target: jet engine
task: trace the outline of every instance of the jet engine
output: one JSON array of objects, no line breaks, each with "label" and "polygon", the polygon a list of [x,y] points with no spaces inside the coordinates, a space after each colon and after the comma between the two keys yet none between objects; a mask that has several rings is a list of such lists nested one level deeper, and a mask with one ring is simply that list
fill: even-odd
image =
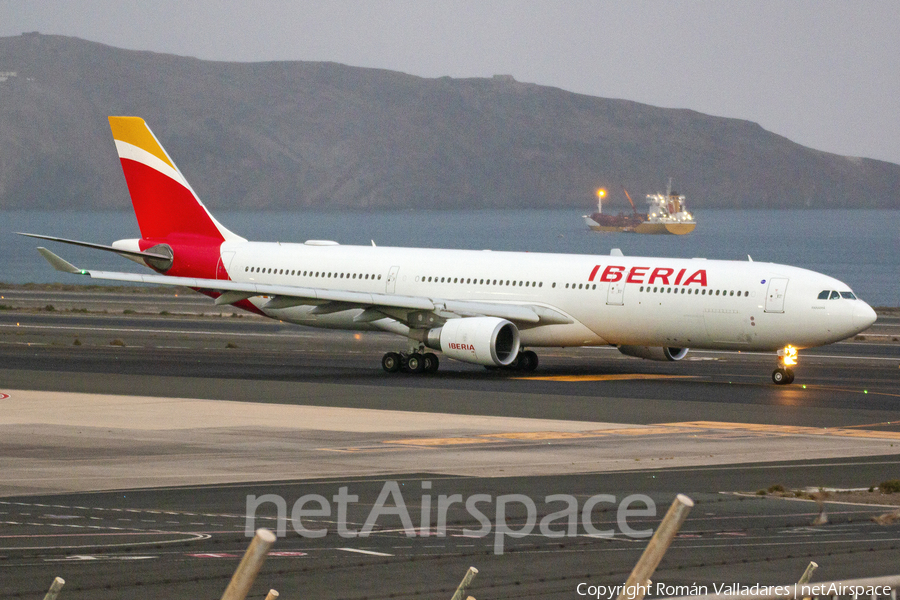
[{"label": "jet engine", "polygon": [[504,319],[493,317],[468,317],[450,319],[441,327],[428,330],[423,341],[428,347],[442,351],[446,356],[460,361],[488,366],[509,366],[516,358],[520,348],[519,331],[513,323]]},{"label": "jet engine", "polygon": [[654,347],[645,346],[621,345],[617,347],[621,353],[630,356],[658,361],[678,361],[684,358],[690,349],[686,348]]}]

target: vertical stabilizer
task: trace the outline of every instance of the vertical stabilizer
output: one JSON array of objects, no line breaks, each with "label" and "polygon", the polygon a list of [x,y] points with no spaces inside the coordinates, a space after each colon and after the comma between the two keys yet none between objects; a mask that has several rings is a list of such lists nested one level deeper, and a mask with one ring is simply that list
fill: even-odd
[{"label": "vertical stabilizer", "polygon": [[164,239],[173,234],[183,234],[208,238],[219,241],[245,241],[241,237],[228,230],[213,217],[199,199],[175,164],[146,124],[143,119],[136,117],[109,117],[109,122],[142,236],[146,239]]}]

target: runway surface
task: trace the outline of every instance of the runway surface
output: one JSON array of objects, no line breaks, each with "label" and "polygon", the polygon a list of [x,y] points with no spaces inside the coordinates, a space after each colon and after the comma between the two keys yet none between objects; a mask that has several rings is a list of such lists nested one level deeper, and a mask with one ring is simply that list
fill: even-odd
[{"label": "runway surface", "polygon": [[[887,315],[855,341],[802,352],[794,386],[774,386],[769,378],[775,360],[771,355],[697,352],[674,364],[627,358],[610,348],[542,349],[540,371],[524,376],[445,361],[435,376],[389,375],[380,370],[380,354],[397,347],[394,336],[311,330],[252,317],[213,316],[211,303],[197,296],[15,291],[1,294],[0,337],[0,429],[0,577],[5,597],[24,598],[44,593],[55,574],[67,578],[66,598],[219,597],[246,546],[247,496],[283,497],[288,511],[306,493],[332,500],[343,486],[360,501],[349,504],[346,523],[352,530],[361,528],[386,482],[396,482],[419,535],[408,537],[398,516],[381,516],[369,537],[340,537],[335,516],[306,518],[307,527],[328,529],[321,539],[295,534],[288,514],[287,537],[279,539],[251,597],[261,597],[273,586],[285,597],[356,598],[449,597],[470,564],[481,570],[470,593],[478,598],[578,597],[577,583],[618,584],[625,580],[647,540],[626,536],[616,520],[618,501],[642,493],[655,503],[655,512],[628,520],[634,529],[654,528],[676,493],[685,492],[699,502],[653,580],[670,585],[727,581],[776,584],[794,582],[811,559],[821,564],[816,580],[895,574],[900,541],[899,525],[878,525],[870,519],[892,508],[827,503],[828,524],[811,526],[820,511],[814,502],[754,495],[768,486],[865,488],[900,476],[900,320]],[[501,536],[505,553],[496,555],[497,534],[472,534],[484,525],[459,503],[448,508],[446,537],[434,536],[438,496],[491,496],[480,508],[491,525],[497,524],[496,497],[519,493],[535,502],[538,522],[562,507],[545,501],[549,495],[572,495],[580,509],[596,494],[614,495],[588,511],[588,526],[615,531],[612,538],[592,537],[581,517],[571,535],[550,537],[537,526],[525,537]],[[527,506],[511,501],[504,519],[512,529],[527,528]],[[259,508],[256,526],[278,526],[273,504]],[[428,496],[430,524],[422,530],[422,505]],[[564,517],[550,527],[568,533]]]}]

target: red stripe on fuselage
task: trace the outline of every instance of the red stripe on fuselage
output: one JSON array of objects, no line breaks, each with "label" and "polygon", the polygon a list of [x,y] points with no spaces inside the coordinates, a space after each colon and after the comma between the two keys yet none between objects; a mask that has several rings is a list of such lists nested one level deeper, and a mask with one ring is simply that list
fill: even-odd
[{"label": "red stripe on fuselage", "polygon": [[133,160],[122,158],[121,162],[140,230],[143,238],[167,238],[172,234],[190,234],[214,239],[223,242],[224,238],[209,215],[187,187],[148,166]]}]

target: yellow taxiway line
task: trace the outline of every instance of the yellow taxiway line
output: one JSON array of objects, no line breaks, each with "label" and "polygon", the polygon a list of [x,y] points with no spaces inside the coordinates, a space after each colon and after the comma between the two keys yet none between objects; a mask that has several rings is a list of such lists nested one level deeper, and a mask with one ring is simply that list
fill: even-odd
[{"label": "yellow taxiway line", "polygon": [[524,377],[514,377],[510,379],[540,381],[579,382],[604,381],[643,380],[672,379],[679,379],[696,378],[696,376],[682,375],[644,374],[636,373],[632,374],[585,375],[534,376]]},{"label": "yellow taxiway line", "polygon": [[900,440],[900,432],[867,430],[833,427],[826,428],[708,421],[665,423],[655,425],[574,432],[548,431],[500,433],[474,435],[469,437],[413,438],[386,440],[382,443],[410,446],[431,447],[484,444],[518,441],[570,440],[579,439],[624,436],[639,436],[689,434],[693,435],[728,432],[739,432],[763,436],[797,436],[808,435]]}]

